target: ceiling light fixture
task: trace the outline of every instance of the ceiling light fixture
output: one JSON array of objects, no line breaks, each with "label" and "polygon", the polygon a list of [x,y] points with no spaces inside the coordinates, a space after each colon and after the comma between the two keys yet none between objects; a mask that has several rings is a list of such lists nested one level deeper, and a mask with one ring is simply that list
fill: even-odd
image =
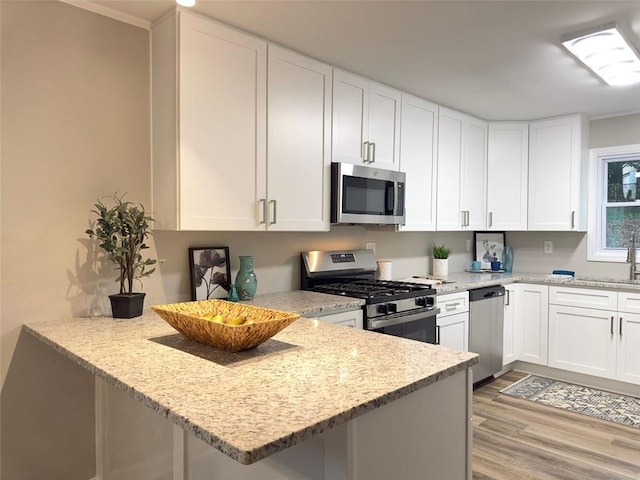
[{"label": "ceiling light fixture", "polygon": [[196,1],[197,0],[176,0],[176,3],[181,6],[186,7],[192,7],[195,5]]},{"label": "ceiling light fixture", "polygon": [[615,24],[590,33],[574,36],[570,39],[562,42],[567,49],[609,85],[628,85],[633,83],[640,82],[640,59],[636,51],[632,46],[623,36]]}]

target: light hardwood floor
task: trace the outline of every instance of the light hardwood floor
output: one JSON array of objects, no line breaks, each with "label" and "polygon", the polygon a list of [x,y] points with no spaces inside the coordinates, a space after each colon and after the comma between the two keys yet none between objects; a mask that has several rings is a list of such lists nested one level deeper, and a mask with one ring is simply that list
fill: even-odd
[{"label": "light hardwood floor", "polygon": [[510,372],[474,391],[474,415],[473,480],[480,480],[640,480],[640,429],[628,427],[501,394],[501,390],[525,376],[518,372]]}]

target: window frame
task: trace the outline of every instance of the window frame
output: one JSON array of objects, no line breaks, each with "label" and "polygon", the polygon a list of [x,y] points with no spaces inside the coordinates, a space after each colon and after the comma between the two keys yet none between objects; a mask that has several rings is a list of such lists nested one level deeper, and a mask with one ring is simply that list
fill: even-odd
[{"label": "window frame", "polygon": [[[626,249],[604,250],[604,239],[606,235],[606,228],[604,215],[606,186],[603,180],[606,175],[606,165],[608,161],[622,160],[626,157],[633,156],[640,157],[640,144],[627,145],[589,149],[588,219],[587,234],[587,261],[622,263],[626,262]],[[633,204],[640,206],[640,199]]]}]

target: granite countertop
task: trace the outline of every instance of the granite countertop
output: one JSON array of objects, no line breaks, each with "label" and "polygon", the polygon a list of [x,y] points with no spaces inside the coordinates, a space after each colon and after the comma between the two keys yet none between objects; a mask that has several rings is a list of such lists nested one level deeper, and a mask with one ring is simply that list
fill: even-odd
[{"label": "granite countertop", "polygon": [[261,307],[294,312],[299,314],[304,317],[319,317],[345,311],[356,310],[366,303],[363,299],[351,298],[343,296],[320,293],[311,291],[298,290],[297,291],[263,294],[256,295],[251,303]]},{"label": "granite countertop", "polygon": [[[328,430],[333,427],[429,385],[477,363],[477,355],[395,337],[302,318],[257,348],[246,352],[228,353],[187,340],[152,312],[136,319],[121,320],[108,317],[82,318],[25,324],[25,331],[220,451],[243,464],[250,464]],[[286,296],[275,294],[271,298],[283,300]]]},{"label": "granite countertop", "polygon": [[594,288],[608,290],[635,291],[640,292],[640,281],[633,281],[601,277],[583,277],[569,278],[548,274],[516,272],[508,273],[495,273],[489,272],[478,273],[460,272],[451,274],[445,279],[453,283],[444,283],[435,287],[438,294],[450,293],[493,285],[504,285],[512,283],[521,283],[544,284],[558,286],[565,286],[585,288]]}]

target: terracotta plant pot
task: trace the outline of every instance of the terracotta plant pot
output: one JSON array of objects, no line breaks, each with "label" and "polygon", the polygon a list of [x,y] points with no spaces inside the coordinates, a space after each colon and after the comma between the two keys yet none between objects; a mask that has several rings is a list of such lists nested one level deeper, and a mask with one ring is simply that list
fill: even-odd
[{"label": "terracotta plant pot", "polygon": [[145,295],[145,293],[134,293],[130,294],[115,294],[109,296],[112,308],[112,316],[115,318],[123,318],[128,319],[137,317],[142,315]]}]

